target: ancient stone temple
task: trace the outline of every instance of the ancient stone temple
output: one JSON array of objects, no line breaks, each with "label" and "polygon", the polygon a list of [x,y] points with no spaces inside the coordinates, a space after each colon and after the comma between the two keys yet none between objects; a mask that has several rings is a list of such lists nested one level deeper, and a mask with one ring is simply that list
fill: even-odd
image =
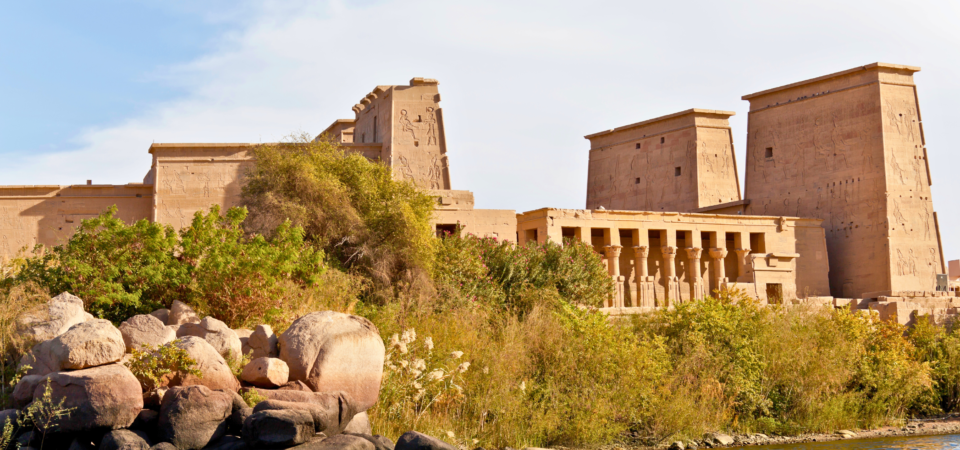
[{"label": "ancient stone temple", "polygon": [[733,112],[698,109],[684,111],[584,136],[590,143],[586,208],[597,209],[692,212],[702,207],[740,201],[740,190],[731,132],[728,121]]},{"label": "ancient stone temple", "polygon": [[945,272],[936,213],[931,200],[929,164],[913,75],[919,67],[877,63],[743,96],[749,103],[745,196],[750,201],[745,213],[823,218],[829,256],[831,293],[836,297],[874,298],[906,291],[933,292],[936,274]]},{"label": "ancient stone temple", "polygon": [[569,238],[591,245],[603,258],[616,287],[615,294],[606,307],[647,309],[672,305],[702,298],[719,289],[740,288],[749,295],[770,303],[827,294],[829,288],[824,233],[819,219],[782,218],[778,217],[611,210],[577,210],[545,208],[518,214],[519,243],[552,241],[560,243]]}]

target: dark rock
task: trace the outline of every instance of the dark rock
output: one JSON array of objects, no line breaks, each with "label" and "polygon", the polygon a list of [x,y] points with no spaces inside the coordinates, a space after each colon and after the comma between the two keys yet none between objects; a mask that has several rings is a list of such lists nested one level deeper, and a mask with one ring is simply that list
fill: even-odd
[{"label": "dark rock", "polygon": [[296,450],[375,450],[376,446],[367,439],[354,435],[349,435],[341,434],[321,440],[314,441],[294,448]]},{"label": "dark rock", "polygon": [[15,408],[24,409],[33,399],[34,392],[37,385],[45,378],[40,375],[27,375],[22,377],[15,387],[12,396]]},{"label": "dark rock", "polygon": [[312,392],[312,389],[308,386],[302,381],[298,380],[293,380],[295,381],[290,381],[283,385],[277,388],[277,390],[290,390],[299,391]]},{"label": "dark rock", "polygon": [[204,448],[204,450],[246,450],[250,448],[244,440],[236,436],[227,435],[209,446]]},{"label": "dark rock", "polygon": [[163,440],[171,443],[181,450],[200,449],[224,435],[227,427],[226,420],[231,414],[233,400],[227,393],[211,390],[205,386],[195,385],[193,386],[171,388],[163,398],[158,423],[159,434]]},{"label": "dark rock", "polygon": [[106,434],[101,441],[99,450],[149,450],[150,446],[147,435],[142,432],[136,432],[122,429],[120,430],[114,430]]},{"label": "dark rock", "polygon": [[254,408],[254,413],[269,410],[298,410],[307,411],[313,419],[316,432],[323,432],[329,436],[340,434],[353,417],[354,415],[349,403],[339,396],[328,395],[324,397],[313,397],[325,400],[321,402],[291,402],[275,400],[268,400],[261,402]]},{"label": "dark rock", "polygon": [[445,442],[433,437],[414,431],[408,431],[399,438],[395,446],[395,450],[457,450],[457,448]]},{"label": "dark rock", "polygon": [[240,434],[246,418],[253,414],[254,410],[255,409],[247,407],[247,408],[240,409],[233,411],[228,419],[228,433],[238,435]]},{"label": "dark rock", "polygon": [[395,450],[395,445],[387,438],[380,435],[374,435],[358,433],[354,433],[346,431],[342,434],[360,437],[369,441],[373,444],[376,450]]},{"label": "dark rock", "polygon": [[8,420],[15,425],[19,414],[19,410],[15,409],[10,409],[6,410],[0,411],[0,429],[2,429],[5,425]]},{"label": "dark rock", "polygon": [[233,390],[225,389],[218,389],[217,391],[225,393],[230,396],[232,401],[232,405],[231,412],[235,412],[241,409],[248,408],[249,406],[240,394]]},{"label": "dark rock", "polygon": [[131,427],[131,429],[146,430],[151,430],[155,429],[158,422],[159,414],[157,411],[147,409],[143,409],[138,415]]},{"label": "dark rock", "polygon": [[33,442],[34,438],[38,433],[31,431],[21,434],[16,440],[20,447],[25,447],[29,446]]},{"label": "dark rock", "polygon": [[165,387],[158,387],[160,388],[153,389],[143,393],[144,407],[150,409],[159,410],[163,397],[169,388]]},{"label": "dark rock", "polygon": [[150,447],[150,450],[178,450],[177,447],[170,443],[166,442],[162,442]]},{"label": "dark rock", "polygon": [[270,410],[255,412],[245,420],[243,427],[243,437],[251,447],[288,447],[305,443],[315,434],[313,416],[308,412],[303,410],[290,409],[286,410]]}]

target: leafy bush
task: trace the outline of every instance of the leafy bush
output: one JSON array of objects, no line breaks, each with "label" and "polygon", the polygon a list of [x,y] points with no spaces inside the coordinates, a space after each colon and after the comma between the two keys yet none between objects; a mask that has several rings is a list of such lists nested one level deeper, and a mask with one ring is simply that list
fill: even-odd
[{"label": "leafy bush", "polygon": [[268,238],[261,235],[246,236],[241,226],[247,214],[244,208],[231,208],[221,217],[219,206],[213,206],[208,214],[197,212],[190,226],[177,233],[170,227],[142,220],[128,226],[115,216],[115,206],[95,218],[83,221],[75,233],[66,243],[47,252],[37,250],[37,256],[28,258],[16,277],[18,283],[33,282],[51,292],[68,291],[85,300],[87,310],[96,315],[118,323],[135,314],[143,314],[171,304],[174,299],[179,299],[235,328],[260,322],[263,317],[284,317],[285,298],[297,298],[304,295],[301,291],[320,287],[326,268],[323,251],[305,243],[303,229],[281,221]]},{"label": "leafy bush", "polygon": [[246,174],[242,200],[252,214],[245,226],[251,231],[267,235],[286,219],[303,228],[308,238],[317,243],[345,269],[358,271],[370,280],[374,296],[382,302],[393,297],[397,282],[404,281],[405,285],[428,282],[433,252],[433,240],[429,222],[433,209],[434,200],[410,183],[394,179],[391,168],[354,153],[347,153],[334,142],[327,140],[313,141],[306,135],[293,137],[289,143],[258,146],[252,150],[256,165]]},{"label": "leafy bush", "polygon": [[566,240],[563,245],[550,242],[544,244],[532,243],[520,246],[490,238],[481,238],[470,235],[463,236],[459,233],[439,239],[435,275],[436,284],[446,295],[468,301],[481,301],[499,306],[503,304],[518,311],[529,311],[532,306],[524,293],[530,290],[552,289],[566,302],[592,306],[598,306],[612,294],[613,284],[597,253],[589,245],[573,240]]},{"label": "leafy bush", "polygon": [[132,350],[132,356],[125,364],[135,376],[144,386],[145,390],[151,390],[161,386],[165,378],[169,375],[184,375],[189,374],[198,377],[202,377],[202,373],[197,366],[197,362],[179,345],[179,339],[172,342],[158,346],[152,346],[146,345],[141,348]]}]

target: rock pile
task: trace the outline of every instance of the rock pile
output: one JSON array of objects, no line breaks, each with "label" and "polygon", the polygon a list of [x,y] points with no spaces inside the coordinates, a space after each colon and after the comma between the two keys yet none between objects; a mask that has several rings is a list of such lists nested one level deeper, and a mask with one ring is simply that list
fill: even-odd
[{"label": "rock pile", "polygon": [[[185,450],[192,449],[238,450],[293,448],[303,450],[456,450],[441,440],[410,431],[395,444],[381,436],[373,435],[366,412],[378,399],[386,350],[376,327],[365,318],[329,311],[306,314],[279,336],[263,324],[252,330],[234,330],[213,317],[200,318],[188,305],[175,300],[171,308],[132,317],[116,328],[108,321],[94,318],[83,310],[83,301],[65,292],[50,300],[48,321],[23,320],[24,333],[35,337],[38,342],[20,362],[29,367],[12,394],[18,409],[0,411],[0,419],[16,419],[35,403],[52,402],[70,410],[64,418],[17,431],[16,439],[24,450],[38,447],[42,438],[46,448],[99,449]],[[200,374],[170,373],[157,380],[138,379],[126,364],[133,351],[172,343],[193,359]],[[226,359],[238,358],[241,353],[253,357],[237,379]],[[265,399],[251,406],[244,398]]]}]

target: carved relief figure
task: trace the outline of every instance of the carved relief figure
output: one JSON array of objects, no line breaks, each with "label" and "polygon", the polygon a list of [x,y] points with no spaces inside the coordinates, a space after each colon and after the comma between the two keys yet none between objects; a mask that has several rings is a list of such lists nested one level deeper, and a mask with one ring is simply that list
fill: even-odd
[{"label": "carved relief figure", "polygon": [[405,156],[400,156],[400,171],[403,179],[408,180],[414,180],[414,172]]},{"label": "carved relief figure", "polygon": [[908,268],[909,274],[914,276],[918,276],[917,259],[915,254],[914,249],[910,248],[908,252]]},{"label": "carved relief figure", "polygon": [[[905,227],[908,221],[902,212],[899,200],[894,199],[894,218],[897,223]],[[904,231],[909,232],[905,229]]]},{"label": "carved relief figure", "polygon": [[431,166],[428,173],[428,178],[430,189],[443,189],[443,171],[438,156],[434,155],[433,157]]},{"label": "carved relief figure", "polygon": [[426,128],[426,133],[427,141],[426,145],[438,145],[437,134],[437,120],[436,120],[433,107],[426,107],[426,118],[424,121]]},{"label": "carved relief figure", "polygon": [[415,140],[417,140],[416,129],[413,123],[409,119],[407,115],[408,113],[406,109],[402,109],[401,112],[400,117],[398,121],[400,128],[401,136],[409,133],[411,137]]},{"label": "carved relief figure", "polygon": [[908,264],[901,249],[897,249],[897,265],[898,275],[903,276],[907,274],[908,268]]},{"label": "carved relief figure", "polygon": [[928,205],[926,201],[921,201],[922,207],[921,211],[918,213],[920,217],[920,223],[924,230],[924,239],[931,239],[931,213]]}]

